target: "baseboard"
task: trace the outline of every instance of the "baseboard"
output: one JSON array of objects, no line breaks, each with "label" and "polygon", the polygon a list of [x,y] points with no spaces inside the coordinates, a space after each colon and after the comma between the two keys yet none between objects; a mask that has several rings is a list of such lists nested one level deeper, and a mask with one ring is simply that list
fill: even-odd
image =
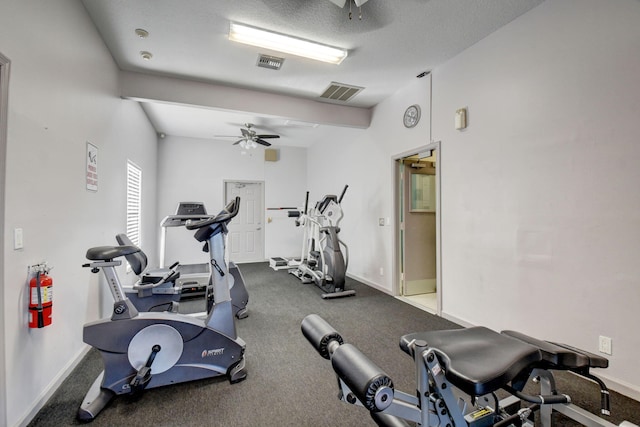
[{"label": "baseboard", "polygon": [[469,321],[464,320],[452,315],[448,314],[444,311],[441,313],[441,317],[466,328],[475,326],[477,325],[467,322]]},{"label": "baseboard", "polygon": [[346,275],[348,277],[359,282],[361,282],[388,295],[393,296],[391,290],[387,289],[376,283],[362,277],[347,272]]},{"label": "baseboard", "polygon": [[45,405],[62,383],[80,362],[89,351],[91,347],[85,344],[80,350],[58,374],[36,399],[29,410],[18,421],[15,425],[17,427],[26,427],[31,421]]}]

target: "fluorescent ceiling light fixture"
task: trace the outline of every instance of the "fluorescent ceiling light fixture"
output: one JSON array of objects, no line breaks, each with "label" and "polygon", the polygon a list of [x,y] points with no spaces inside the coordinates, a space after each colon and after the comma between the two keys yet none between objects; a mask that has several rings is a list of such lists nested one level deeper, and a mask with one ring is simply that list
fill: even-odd
[{"label": "fluorescent ceiling light fixture", "polygon": [[309,41],[240,24],[232,22],[230,23],[229,40],[278,51],[334,64],[340,64],[347,56],[348,52],[347,50],[324,45]]}]

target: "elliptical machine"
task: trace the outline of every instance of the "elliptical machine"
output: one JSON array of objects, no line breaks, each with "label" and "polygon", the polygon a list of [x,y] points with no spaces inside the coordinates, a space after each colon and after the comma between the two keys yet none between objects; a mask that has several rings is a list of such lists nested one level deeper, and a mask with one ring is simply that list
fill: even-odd
[{"label": "elliptical machine", "polygon": [[297,213],[296,225],[305,227],[302,251],[300,262],[297,268],[290,269],[289,273],[295,275],[304,283],[314,283],[325,292],[321,295],[323,299],[351,296],[355,295],[355,290],[345,290],[346,274],[348,263],[348,247],[338,236],[340,229],[339,224],[343,217],[343,212],[340,204],[349,185],[345,185],[340,197],[333,195],[325,195],[312,209],[308,208],[309,193],[306,194],[304,211]]},{"label": "elliptical machine", "polygon": [[137,253],[140,249],[134,246],[105,246],[88,249],[86,256],[92,262],[84,265],[96,273],[102,269],[115,301],[111,318],[88,323],[83,328],[83,340],[100,351],[104,365],[104,370],[93,383],[78,411],[77,416],[81,421],[92,421],[115,395],[138,393],[145,389],[200,379],[226,375],[232,384],[246,379],[244,355],[246,344],[237,334],[228,284],[228,275],[222,276],[225,259],[218,254],[224,254],[226,225],[239,211],[240,198],[236,197],[222,212],[213,218],[189,224],[188,229],[197,230],[194,238],[208,245],[216,301],[205,320],[177,313],[163,312],[139,312],[124,292],[115,268],[122,263],[117,258]]}]

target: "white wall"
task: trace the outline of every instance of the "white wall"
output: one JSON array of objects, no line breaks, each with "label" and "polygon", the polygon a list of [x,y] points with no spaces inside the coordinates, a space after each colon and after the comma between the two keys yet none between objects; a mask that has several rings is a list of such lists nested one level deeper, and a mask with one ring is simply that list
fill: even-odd
[{"label": "white wall", "polygon": [[[548,0],[433,71],[433,139],[442,141],[441,173],[442,177],[443,313],[473,324],[481,324],[497,329],[511,328],[546,339],[561,341],[596,352],[599,334],[613,338],[613,353],[606,375],[638,392],[640,388],[640,371],[637,366],[640,337],[636,329],[640,299],[640,215],[638,118],[640,114],[640,3],[635,0]],[[469,108],[469,128],[461,132],[453,130],[455,109],[465,106]]]},{"label": "white wall", "polygon": [[[337,129],[334,136],[317,143],[308,150],[308,180],[311,193],[310,198],[314,203],[327,193],[339,195],[345,185],[350,185],[342,203],[344,214],[339,237],[349,246],[349,264],[347,273],[388,293],[392,293],[393,225],[395,218],[393,196],[393,156],[430,144],[430,76],[415,80],[376,107],[373,112],[371,126],[366,130],[346,129]],[[418,125],[411,129],[405,129],[402,119],[405,109],[412,104],[420,104],[422,117]],[[391,218],[391,225],[381,227],[378,223],[378,218]]]},{"label": "white wall", "polygon": [[[13,236],[14,227],[24,229],[24,249],[13,250],[12,239],[5,239],[2,321],[5,336],[6,370],[1,376],[8,392],[0,398],[6,399],[7,414],[0,424],[12,426],[27,421],[86,347],[82,340],[82,324],[101,317],[100,308],[111,304],[101,299],[97,277],[81,267],[88,247],[115,243],[114,235],[124,230],[126,158],[131,158],[144,169],[143,222],[155,225],[156,136],[139,105],[118,97],[117,68],[80,3],[70,0],[52,2],[5,0],[0,7],[0,51],[11,60],[7,155],[5,236]],[[54,268],[51,273],[54,279],[53,324],[47,328],[31,330],[27,329],[27,266],[45,260]],[[86,191],[84,177],[87,140],[98,146],[99,190],[95,193]],[[143,230],[143,240],[153,245],[156,235],[148,227]]]},{"label": "white wall", "polygon": [[[214,214],[220,211],[224,205],[224,180],[231,180],[263,182],[265,193],[265,218],[272,217],[272,223],[265,222],[265,257],[278,256],[296,256],[300,250],[302,236],[293,219],[287,218],[285,211],[266,211],[267,207],[300,206],[303,202],[306,185],[306,148],[279,147],[279,161],[267,163],[264,159],[264,149],[258,148],[243,154],[241,148],[228,142],[166,136],[159,144],[158,163],[158,214],[160,221],[164,216],[174,214],[178,203],[182,201],[203,201],[209,214]],[[193,233],[182,228],[167,229],[166,265],[176,261],[183,263],[198,263],[203,261],[201,246],[193,237]],[[158,235],[161,228],[157,227]]]}]

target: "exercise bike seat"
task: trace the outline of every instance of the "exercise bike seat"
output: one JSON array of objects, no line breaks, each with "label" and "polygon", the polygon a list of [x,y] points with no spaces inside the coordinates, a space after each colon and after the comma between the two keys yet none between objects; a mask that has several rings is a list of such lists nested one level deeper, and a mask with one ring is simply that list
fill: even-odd
[{"label": "exercise bike seat", "polygon": [[128,246],[104,246],[94,247],[87,250],[86,257],[88,260],[95,261],[110,261],[116,258],[140,252],[139,248],[135,246]]},{"label": "exercise bike seat", "polygon": [[429,348],[434,349],[440,363],[444,369],[446,379],[461,390],[471,396],[478,396],[494,392],[510,382],[525,369],[543,359],[540,351],[537,347],[511,337],[503,335],[484,327],[470,327],[472,328],[422,332],[405,335],[400,339],[400,348],[408,354],[413,356],[413,342],[419,340],[425,341]]},{"label": "exercise bike seat", "polygon": [[565,370],[577,370],[594,367],[603,368],[608,367],[608,359],[565,344],[550,342],[537,339],[516,331],[508,330],[500,332],[503,334],[535,346],[540,349],[542,356],[542,361],[536,366],[544,369]]}]

